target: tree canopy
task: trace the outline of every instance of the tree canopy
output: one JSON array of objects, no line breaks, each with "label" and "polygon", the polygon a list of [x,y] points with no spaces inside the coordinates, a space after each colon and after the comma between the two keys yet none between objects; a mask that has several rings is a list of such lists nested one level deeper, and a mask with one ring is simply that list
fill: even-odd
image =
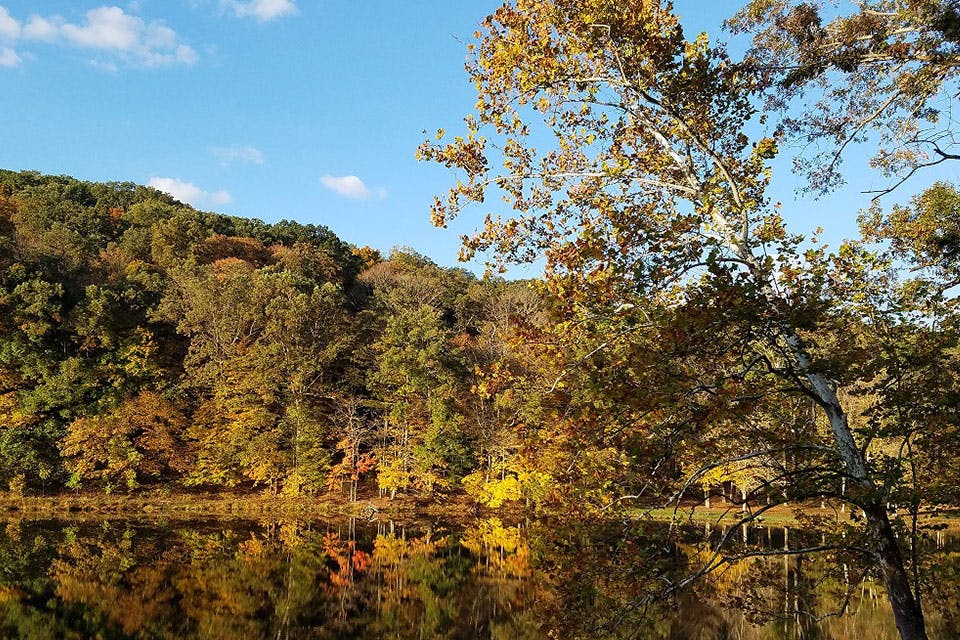
[{"label": "tree canopy", "polygon": [[[463,177],[433,208],[434,223],[442,226],[466,208],[500,195],[513,213],[489,214],[483,227],[465,242],[465,255],[487,251],[494,266],[546,258],[543,290],[556,317],[540,338],[561,373],[543,392],[564,405],[565,434],[595,453],[583,471],[615,483],[610,503],[663,493],[676,500],[692,486],[738,481],[769,503],[824,498],[855,505],[865,519],[859,561],[883,573],[902,637],[925,638],[915,537],[903,548],[889,506],[894,495],[910,504],[915,534],[917,505],[941,500],[928,480],[953,468],[932,439],[953,438],[952,415],[956,345],[951,303],[945,297],[950,230],[935,231],[931,218],[949,219],[950,187],[941,186],[887,217],[880,209],[864,217],[864,236],[831,248],[790,230],[767,191],[780,144],[793,135],[830,138],[836,158],[851,141],[865,141],[867,127],[886,125],[896,153],[880,147],[877,163],[893,173],[914,171],[925,163],[922,146],[944,149],[920,131],[922,122],[939,123],[934,101],[950,95],[954,54],[952,3],[869,3],[824,25],[815,5],[754,1],[729,23],[756,33],[755,47],[741,60],[703,34],[689,39],[668,2],[609,3],[586,0],[519,0],[505,3],[482,23],[467,69],[478,92],[476,112],[466,118],[466,133],[447,142],[444,130],[420,147],[419,156],[458,170]],[[817,156],[806,160],[818,189],[833,187],[839,163]],[[795,99],[820,81],[820,112],[798,114]],[[720,546],[705,558],[700,574],[731,563]],[[922,276],[898,272],[904,253],[930,267]]]},{"label": "tree canopy", "polygon": [[[470,394],[479,367],[505,352],[511,318],[502,309],[526,284],[479,280],[463,270],[442,268],[412,251],[399,250],[385,258],[374,250],[349,246],[326,228],[285,221],[273,224],[197,211],[154,190],[129,184],[95,184],[62,177],[0,171],[0,481],[14,493],[52,492],[65,488],[128,491],[160,485],[261,488],[291,496],[345,490],[356,500],[358,481],[375,482],[393,495],[458,489],[462,476],[493,464],[477,446],[489,446],[491,424],[482,416],[486,403]],[[500,334],[487,329],[496,321]]]}]

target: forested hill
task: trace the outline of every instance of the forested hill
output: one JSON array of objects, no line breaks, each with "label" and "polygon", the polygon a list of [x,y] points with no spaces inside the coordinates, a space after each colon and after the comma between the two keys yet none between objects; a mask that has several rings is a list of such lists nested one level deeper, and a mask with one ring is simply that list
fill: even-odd
[{"label": "forested hill", "polygon": [[416,253],[397,251],[385,259],[377,251],[350,246],[325,227],[283,221],[276,224],[197,211],[153,189],[129,183],[89,183],[66,177],[0,171],[0,486],[15,492],[48,493],[76,487],[126,491],[157,484],[260,487],[289,494],[356,490],[357,480],[376,481],[382,492],[428,492],[490,474],[514,453],[487,400],[475,392],[477,372],[507,358],[508,325],[537,312],[536,299],[525,284],[478,280],[465,270],[441,268]]}]

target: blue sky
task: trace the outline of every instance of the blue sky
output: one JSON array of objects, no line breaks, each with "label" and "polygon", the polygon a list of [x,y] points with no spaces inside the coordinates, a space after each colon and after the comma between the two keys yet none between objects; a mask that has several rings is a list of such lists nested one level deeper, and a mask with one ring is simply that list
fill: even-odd
[{"label": "blue sky", "polygon": [[[46,1],[0,0],[0,123],[0,167],[66,174],[89,180],[127,180],[154,185],[202,209],[274,221],[283,218],[327,225],[347,241],[386,250],[393,246],[410,246],[445,265],[454,264],[460,235],[479,224],[483,211],[462,218],[449,230],[429,226],[429,202],[450,185],[451,176],[439,167],[418,163],[412,156],[425,131],[457,130],[477,98],[464,73],[465,46],[480,20],[499,3],[489,0],[143,0],[108,5],[96,0]],[[851,233],[856,210],[866,199],[849,189],[821,202],[794,201],[790,171],[783,171],[776,192],[798,232],[823,225],[834,238]],[[723,16],[735,10],[737,3],[682,0],[675,3],[689,32],[715,30]]]}]

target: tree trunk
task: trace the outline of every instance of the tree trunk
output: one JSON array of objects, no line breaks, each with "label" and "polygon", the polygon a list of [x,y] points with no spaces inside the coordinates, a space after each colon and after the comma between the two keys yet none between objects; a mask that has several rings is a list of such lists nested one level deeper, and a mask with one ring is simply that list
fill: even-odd
[{"label": "tree trunk", "polygon": [[911,581],[905,568],[899,543],[894,534],[884,502],[868,473],[866,461],[856,445],[853,433],[832,384],[819,374],[809,373],[807,377],[829,419],[838,452],[844,463],[846,472],[856,484],[855,490],[849,491],[857,503],[856,494],[860,494],[868,532],[873,542],[898,630],[903,640],[927,640],[924,617],[919,602],[911,587]]},{"label": "tree trunk", "polygon": [[877,553],[887,592],[893,611],[897,628],[903,640],[927,640],[924,616],[920,605],[911,587],[910,578],[905,568],[899,544],[895,536],[886,509],[881,501],[865,509],[868,526],[877,542]]}]

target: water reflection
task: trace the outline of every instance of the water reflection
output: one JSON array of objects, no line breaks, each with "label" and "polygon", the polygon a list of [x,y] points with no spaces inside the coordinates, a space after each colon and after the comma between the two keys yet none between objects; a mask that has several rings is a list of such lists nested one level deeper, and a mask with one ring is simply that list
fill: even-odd
[{"label": "water reflection", "polygon": [[[829,533],[770,526],[729,527],[704,525],[667,528],[663,523],[642,522],[638,524],[568,525],[557,522],[550,535],[540,540],[545,549],[536,566],[551,578],[555,601],[551,614],[563,637],[723,640],[853,639],[894,640],[899,638],[886,597],[875,576],[858,569],[867,565],[850,526],[844,525]],[[927,599],[924,603],[930,638],[960,638],[957,614],[960,610],[960,545],[947,533],[930,533],[923,573]],[[669,590],[712,562],[720,568],[681,590]],[[825,548],[833,551],[814,554],[797,554],[798,549]],[[728,541],[721,552],[717,551],[720,539]]]},{"label": "water reflection", "polygon": [[[208,522],[187,524],[12,522],[0,531],[0,636],[12,638],[217,638],[491,638],[500,640],[582,637],[689,639],[897,638],[883,594],[870,579],[860,580],[849,567],[827,566],[815,557],[755,557],[732,565],[674,600],[648,601],[642,599],[667,575],[680,575],[698,562],[723,529],[687,529],[674,545],[652,544],[654,531],[532,525],[520,528],[491,518],[465,526],[430,525],[405,527],[389,523]],[[941,609],[952,610],[960,567],[950,539],[940,539]],[[750,548],[771,549],[803,542],[804,533],[768,527],[735,532]],[[837,593],[849,594],[848,615],[816,622],[807,613],[837,609]],[[933,637],[954,637],[948,616],[933,614]]]},{"label": "water reflection", "polygon": [[119,523],[68,525],[53,522],[9,523],[0,537],[0,627],[4,638],[240,638],[540,638],[539,625],[531,614],[537,586],[530,578],[529,548],[519,540],[516,529],[493,526],[478,527],[465,534],[438,527],[409,530],[389,524],[358,527],[353,522],[341,525],[216,523],[168,526]]}]

